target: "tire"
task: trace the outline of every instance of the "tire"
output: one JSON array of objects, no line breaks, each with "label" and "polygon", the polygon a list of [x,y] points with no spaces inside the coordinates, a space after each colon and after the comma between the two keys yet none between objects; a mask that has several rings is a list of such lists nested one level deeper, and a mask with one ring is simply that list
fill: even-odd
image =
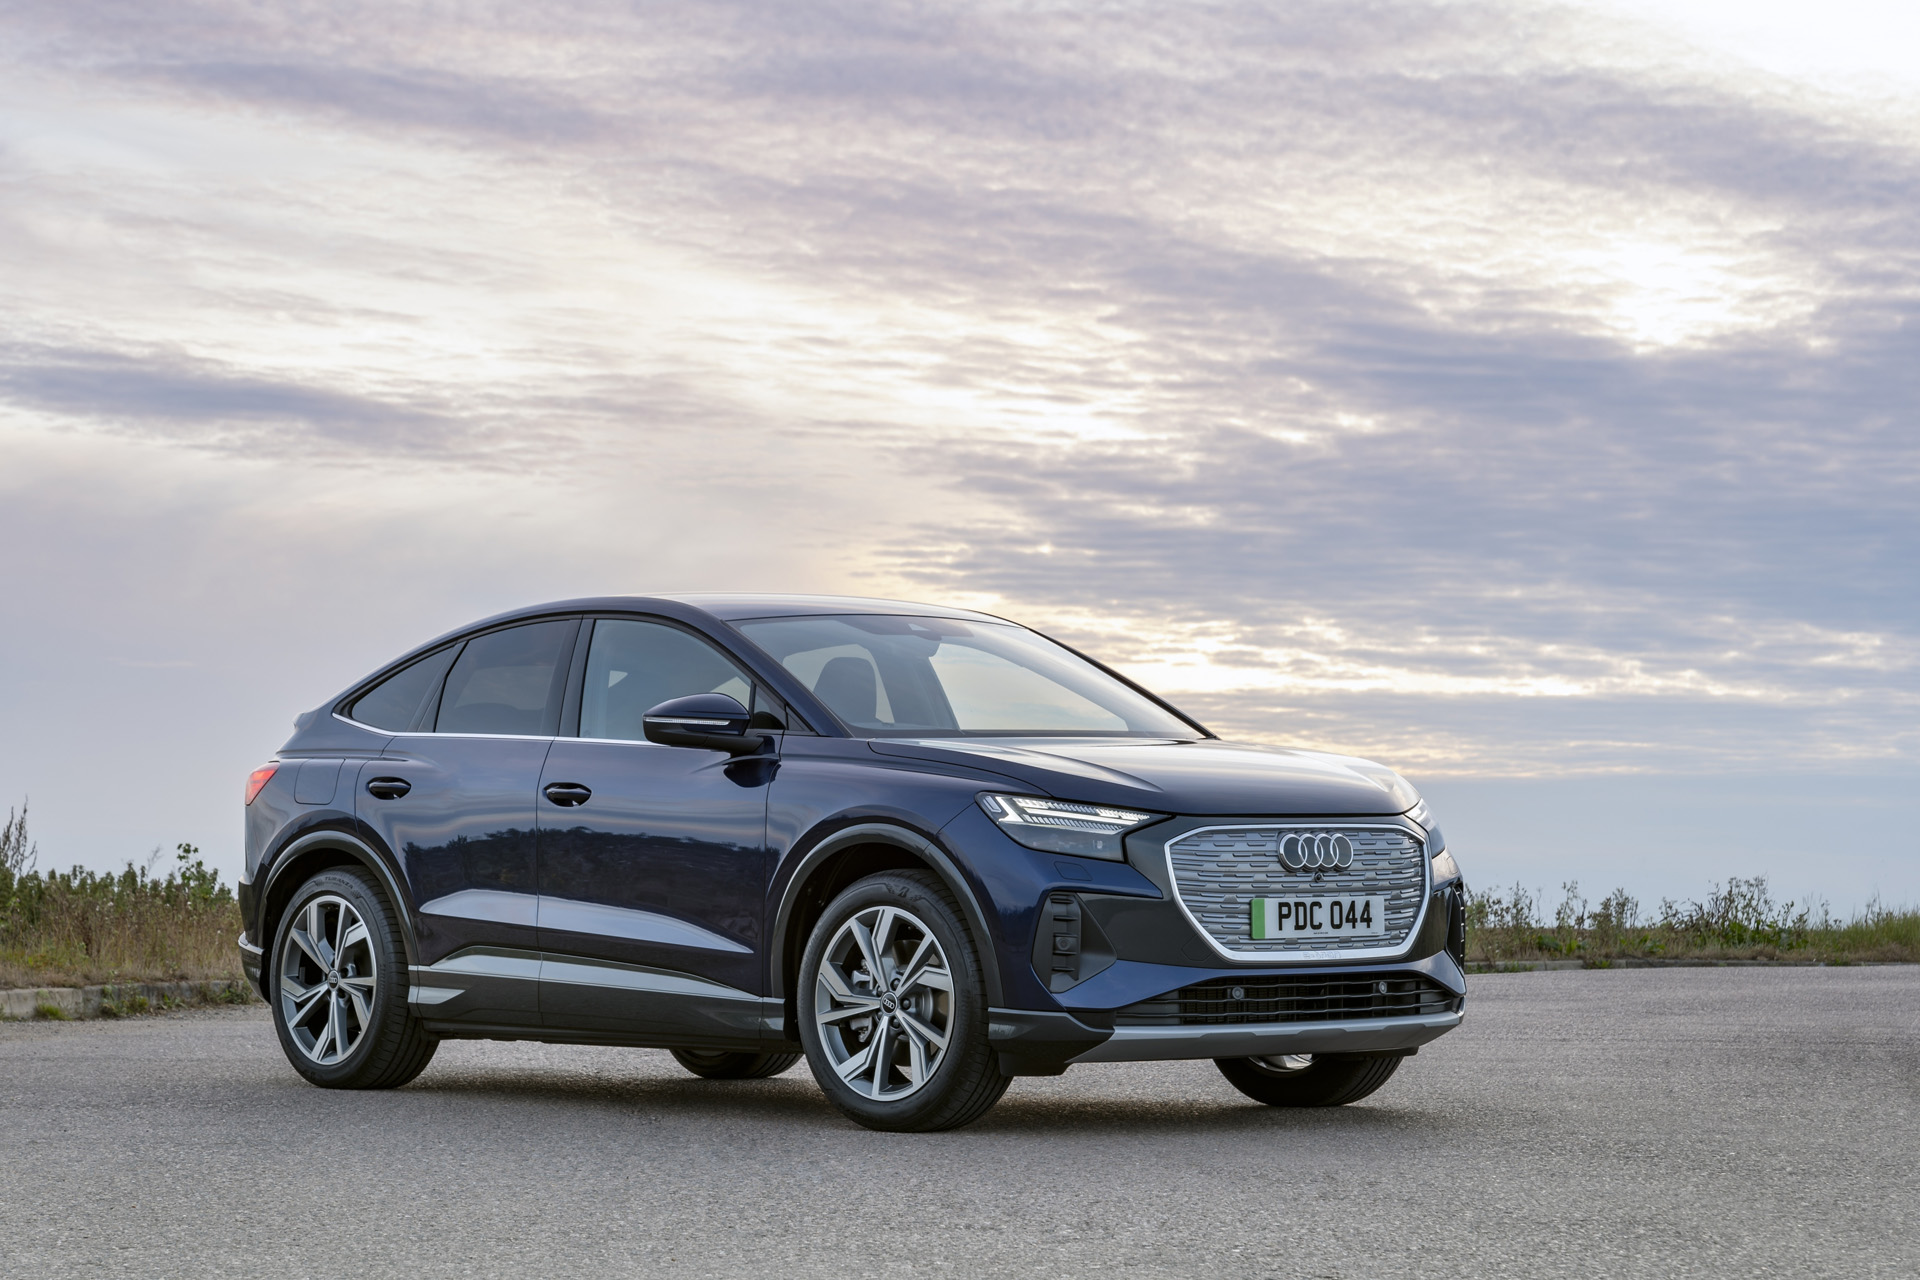
[{"label": "tire", "polygon": [[857,1124],[885,1132],[927,1132],[957,1128],[980,1118],[1010,1085],[987,1041],[987,1008],[977,949],[952,896],[938,877],[919,871],[889,871],[860,880],[834,899],[814,928],[802,958],[796,1002],[799,1035],[814,1077],[831,1102]]},{"label": "tire", "polygon": [[282,1048],[297,1072],[314,1085],[330,1088],[393,1088],[414,1079],[430,1062],[439,1041],[425,1032],[407,1003],[406,956],[394,910],[372,878],[358,869],[340,867],[320,871],[296,890],[279,922],[263,981]]},{"label": "tire", "polygon": [[671,1051],[675,1059],[686,1069],[695,1075],[714,1080],[737,1080],[769,1078],[784,1073],[800,1060],[801,1054],[762,1054],[742,1051],[738,1052],[676,1049]]},{"label": "tire", "polygon": [[1261,1058],[1217,1058],[1214,1063],[1229,1082],[1245,1096],[1267,1105],[1283,1107],[1324,1107],[1345,1105],[1360,1100],[1380,1088],[1398,1069],[1404,1054],[1322,1054]]}]

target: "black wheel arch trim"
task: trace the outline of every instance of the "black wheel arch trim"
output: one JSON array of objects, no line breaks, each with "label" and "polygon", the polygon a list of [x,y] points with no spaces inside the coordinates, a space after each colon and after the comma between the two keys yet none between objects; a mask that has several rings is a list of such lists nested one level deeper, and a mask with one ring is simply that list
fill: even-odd
[{"label": "black wheel arch trim", "polygon": [[837,853],[857,845],[890,844],[923,859],[955,895],[970,928],[974,931],[989,1007],[1004,1003],[999,967],[997,936],[980,904],[977,895],[955,859],[928,836],[891,822],[862,822],[832,831],[806,852],[786,878],[768,940],[769,996],[784,1003],[795,993],[787,991],[783,962],[788,950],[789,932],[801,888],[818,868]]},{"label": "black wheel arch trim", "polygon": [[[319,849],[344,854],[373,873],[388,896],[400,925],[407,967],[419,963],[419,950],[415,934],[412,908],[398,875],[374,844],[355,831],[331,825],[297,832],[271,853],[266,863],[265,879],[258,882],[257,911],[263,914],[290,870],[304,860],[302,855]],[[255,941],[265,950],[273,945],[271,937],[256,937]],[[264,924],[264,920],[258,918],[248,922],[250,932]]]}]

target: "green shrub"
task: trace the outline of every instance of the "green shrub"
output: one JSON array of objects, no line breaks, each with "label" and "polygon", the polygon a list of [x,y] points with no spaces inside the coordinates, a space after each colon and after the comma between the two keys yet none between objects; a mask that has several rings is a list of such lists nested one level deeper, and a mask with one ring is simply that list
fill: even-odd
[{"label": "green shrub", "polygon": [[1886,909],[1876,900],[1852,920],[1837,921],[1823,908],[1817,921],[1808,907],[1773,901],[1765,876],[1716,883],[1705,901],[1663,901],[1655,919],[1643,921],[1637,898],[1618,888],[1594,908],[1570,881],[1550,923],[1543,916],[1537,895],[1516,884],[1509,893],[1471,893],[1466,907],[1469,962],[1494,966],[1517,961],[1579,959],[1594,967],[1619,959],[1652,957],[1714,959],[1793,959],[1834,963],[1850,961],[1920,961],[1920,911]]},{"label": "green shrub", "polygon": [[147,997],[141,994],[120,995],[114,988],[109,987],[104,990],[100,1013],[102,1017],[113,1018],[135,1016],[151,1011],[151,1002]]},{"label": "green shrub", "polygon": [[237,900],[191,844],[177,844],[175,858],[163,877],[154,873],[158,848],[143,868],[129,863],[123,871],[102,873],[77,867],[67,872],[34,870],[37,850],[27,835],[25,806],[0,828],[0,987],[176,980],[243,981],[234,941],[242,928]]}]

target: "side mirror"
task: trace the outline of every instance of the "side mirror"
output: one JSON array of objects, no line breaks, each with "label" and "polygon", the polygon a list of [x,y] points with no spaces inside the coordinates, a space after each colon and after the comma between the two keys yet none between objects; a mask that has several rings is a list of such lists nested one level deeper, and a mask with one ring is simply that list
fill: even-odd
[{"label": "side mirror", "polygon": [[749,754],[759,749],[766,739],[763,734],[749,731],[750,717],[747,708],[726,694],[704,693],[668,700],[647,711],[643,718],[643,731],[647,740],[656,744],[723,751],[734,756]]}]

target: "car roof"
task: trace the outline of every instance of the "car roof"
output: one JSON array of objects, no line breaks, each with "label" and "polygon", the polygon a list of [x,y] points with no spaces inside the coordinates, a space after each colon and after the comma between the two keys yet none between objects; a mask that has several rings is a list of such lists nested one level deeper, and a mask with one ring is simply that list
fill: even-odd
[{"label": "car roof", "polygon": [[692,592],[586,597],[523,606],[464,624],[413,648],[352,687],[348,692],[360,689],[382,675],[463,636],[523,620],[562,614],[639,612],[656,614],[695,623],[700,614],[727,623],[748,619],[855,614],[900,614],[1006,624],[1008,620],[979,612],[911,602],[859,597],[765,593]]},{"label": "car roof", "polygon": [[1006,624],[1008,620],[976,611],[912,602],[863,597],[766,593],[687,592],[576,598],[519,607],[463,626],[438,638],[425,648],[458,634],[528,617],[561,613],[640,612],[675,614],[692,609],[724,622],[766,618],[858,614],[898,614]]},{"label": "car roof", "polygon": [[846,614],[906,614],[915,616],[984,621],[1005,621],[990,614],[944,606],[879,598],[845,596],[756,593],[692,592],[671,594],[659,597],[694,606],[726,621],[760,618]]}]

